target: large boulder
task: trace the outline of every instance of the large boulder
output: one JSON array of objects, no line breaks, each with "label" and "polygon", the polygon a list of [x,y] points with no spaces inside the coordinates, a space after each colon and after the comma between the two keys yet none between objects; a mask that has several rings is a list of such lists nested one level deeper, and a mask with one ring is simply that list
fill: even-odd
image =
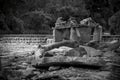
[{"label": "large boulder", "polygon": [[73,48],[62,46],[63,47],[53,49],[49,51],[46,51],[44,54],[46,55],[43,55],[47,57],[52,55],[53,56],[57,56],[55,55],[60,56],[58,55],[66,56],[77,57],[81,57],[85,56],[90,57],[95,57],[102,56],[102,52],[91,47],[86,46],[82,46],[74,48]]},{"label": "large boulder", "polygon": [[94,48],[86,46],[79,46],[83,48],[84,48],[87,53],[86,56],[89,57],[95,57],[102,56],[102,52],[98,50],[97,50]]}]

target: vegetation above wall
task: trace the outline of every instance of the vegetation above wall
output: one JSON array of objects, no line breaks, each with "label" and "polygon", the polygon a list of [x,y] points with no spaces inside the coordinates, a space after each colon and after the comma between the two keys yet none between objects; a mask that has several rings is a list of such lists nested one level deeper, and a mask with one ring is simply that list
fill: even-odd
[{"label": "vegetation above wall", "polygon": [[94,20],[102,25],[104,29],[104,31],[108,31],[112,33],[113,34],[119,34],[119,18],[118,18],[120,15],[118,11],[119,11],[120,5],[119,7],[120,0],[81,0],[0,0],[0,32],[3,33],[34,33],[51,34],[52,32],[52,26],[53,28],[57,18],[61,16],[74,16],[78,22],[83,19],[87,17],[92,17]]}]

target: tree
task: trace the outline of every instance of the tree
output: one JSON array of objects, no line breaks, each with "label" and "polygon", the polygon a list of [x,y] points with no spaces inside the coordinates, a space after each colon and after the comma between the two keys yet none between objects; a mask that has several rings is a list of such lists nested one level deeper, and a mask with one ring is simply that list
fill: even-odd
[{"label": "tree", "polygon": [[119,11],[117,12],[113,15],[113,16],[109,18],[109,23],[111,35],[112,34],[116,35],[114,34],[120,34],[119,30],[120,32],[120,11]]}]

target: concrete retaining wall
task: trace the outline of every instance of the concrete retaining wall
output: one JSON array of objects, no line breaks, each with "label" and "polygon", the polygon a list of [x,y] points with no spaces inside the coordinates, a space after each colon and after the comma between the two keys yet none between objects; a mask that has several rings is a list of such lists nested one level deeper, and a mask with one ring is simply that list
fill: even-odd
[{"label": "concrete retaining wall", "polygon": [[[7,34],[3,35],[0,35],[0,43],[34,43],[34,44],[38,43],[36,44],[41,43],[47,43],[50,42],[46,39],[51,39],[49,40],[53,39],[53,36],[52,35],[48,35],[34,34]],[[106,35],[102,36],[102,42],[106,42],[114,40],[119,40],[120,39],[120,35]],[[91,38],[92,40],[92,35]]]},{"label": "concrete retaining wall", "polygon": [[0,35],[0,42],[3,43],[46,43],[47,38],[52,38],[52,35],[48,35],[34,34],[7,34],[3,35]]}]

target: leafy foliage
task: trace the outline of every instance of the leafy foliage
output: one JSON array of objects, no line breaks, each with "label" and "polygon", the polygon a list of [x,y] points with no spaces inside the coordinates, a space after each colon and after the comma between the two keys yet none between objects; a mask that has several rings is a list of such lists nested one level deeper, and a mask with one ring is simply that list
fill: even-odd
[{"label": "leafy foliage", "polygon": [[[95,21],[99,23],[103,26],[104,26],[104,30],[109,30],[107,29],[111,27],[108,23],[109,18],[120,9],[119,2],[120,4],[120,0],[0,0],[0,25],[3,26],[1,27],[5,26],[5,28],[0,28],[0,32],[1,31],[5,33],[7,32],[10,33],[38,33],[44,30],[53,30],[50,28],[55,26],[54,25],[56,21],[57,18],[61,16],[65,16],[67,17],[72,16],[76,17],[76,18],[78,22],[84,18],[91,16]],[[27,18],[26,19],[25,14],[27,14],[27,16]],[[11,29],[15,27],[17,28],[15,29]],[[1,18],[4,14],[4,19],[3,17]],[[17,30],[22,30],[18,32]],[[24,14],[24,19],[23,17]],[[13,23],[15,22],[16,24]],[[26,13],[30,13],[28,14]],[[49,16],[49,20],[48,18]],[[116,32],[115,34],[117,34]]]}]

